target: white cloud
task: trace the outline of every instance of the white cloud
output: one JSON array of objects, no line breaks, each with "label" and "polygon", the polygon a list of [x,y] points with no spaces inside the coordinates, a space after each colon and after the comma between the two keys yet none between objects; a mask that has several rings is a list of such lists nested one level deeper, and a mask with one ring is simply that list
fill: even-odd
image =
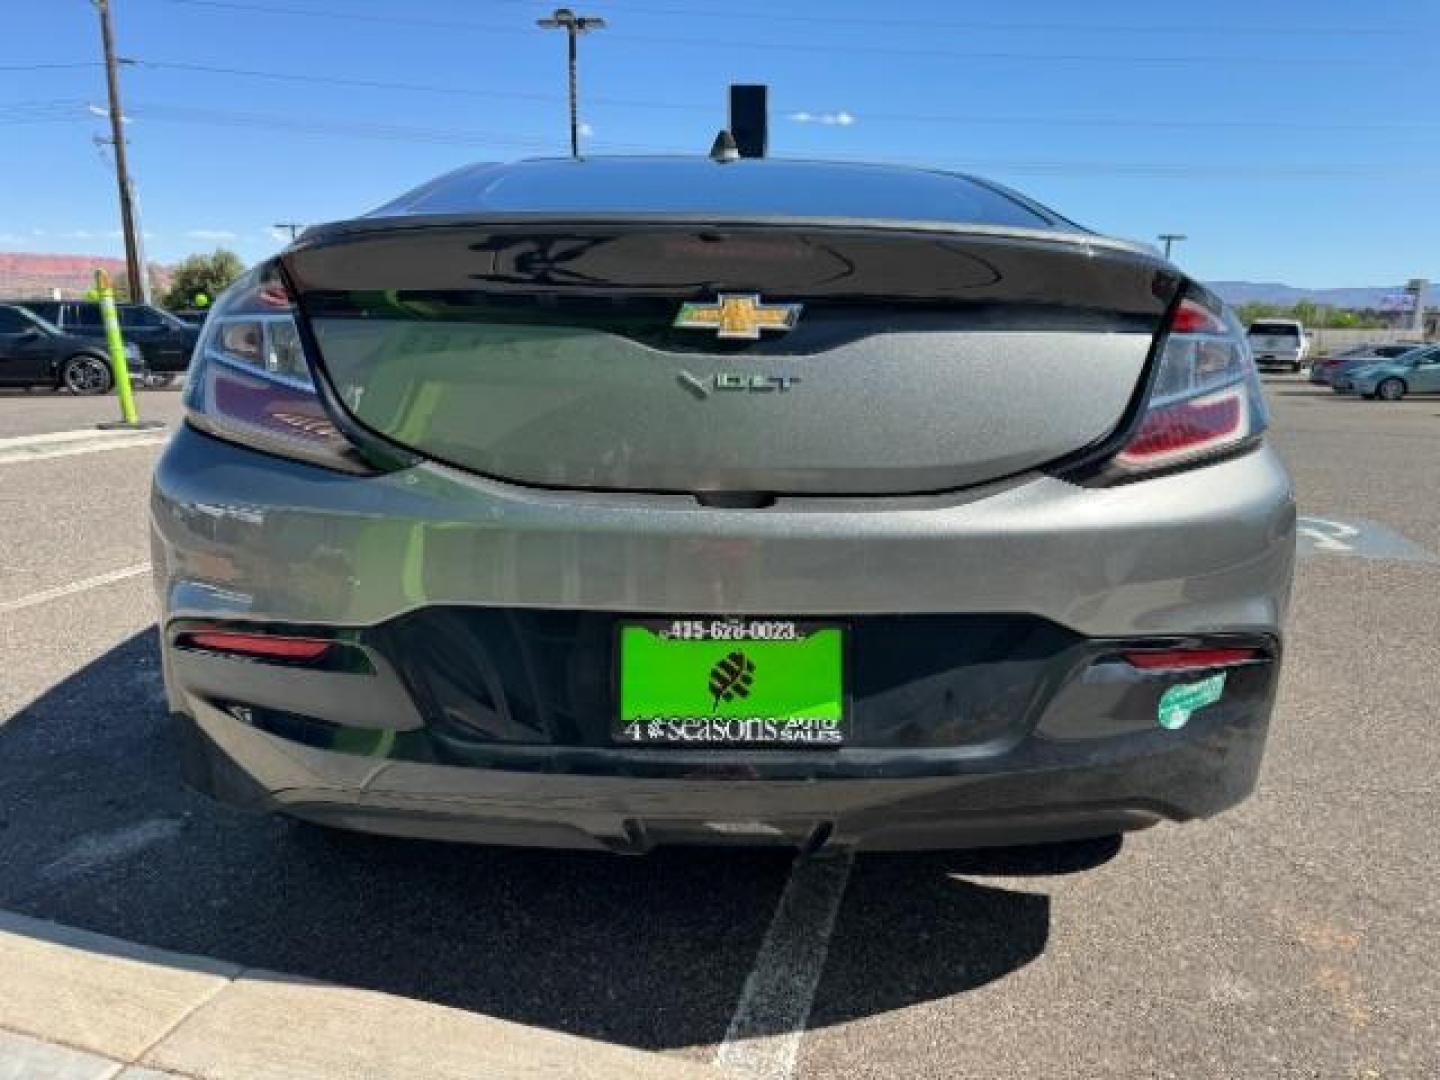
[{"label": "white cloud", "polygon": [[78,239],[92,239],[97,235],[86,229],[75,229],[66,234],[69,238]]},{"label": "white cloud", "polygon": [[290,232],[286,229],[279,228],[274,226],[270,226],[263,230],[262,236],[274,242],[281,243],[287,243],[291,240]]},{"label": "white cloud", "polygon": [[797,123],[847,127],[853,125],[857,118],[846,110],[814,113],[806,111],[801,111],[788,114],[787,119]]},{"label": "white cloud", "polygon": [[230,230],[201,228],[188,230],[185,235],[191,239],[209,241],[233,241],[238,239],[238,234]]},{"label": "white cloud", "polygon": [[594,135],[594,128],[589,122],[580,122],[578,126],[578,134],[585,137],[590,137]]}]

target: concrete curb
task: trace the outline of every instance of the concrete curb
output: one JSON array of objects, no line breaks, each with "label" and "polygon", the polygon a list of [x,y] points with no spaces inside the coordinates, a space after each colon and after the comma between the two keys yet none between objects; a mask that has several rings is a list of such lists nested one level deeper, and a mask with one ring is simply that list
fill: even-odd
[{"label": "concrete curb", "polygon": [[213,1080],[275,1080],[404,1076],[407,1080],[488,1077],[553,1078],[718,1080],[725,1073],[686,1059],[627,1048],[397,996],[339,986],[148,947],[12,913],[0,912],[0,1030],[108,1059],[113,1071],[72,1075],[140,1076],[122,1066],[134,1065]]}]

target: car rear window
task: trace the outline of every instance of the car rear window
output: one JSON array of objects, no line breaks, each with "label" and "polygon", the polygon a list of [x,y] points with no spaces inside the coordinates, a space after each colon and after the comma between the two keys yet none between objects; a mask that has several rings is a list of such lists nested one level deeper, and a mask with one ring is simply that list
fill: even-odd
[{"label": "car rear window", "polygon": [[659,214],[934,221],[1044,229],[1056,228],[1056,221],[1003,190],[962,175],[937,171],[842,163],[790,162],[778,160],[742,161],[720,167],[707,161],[634,158],[599,159],[583,162],[525,161],[503,167],[477,166],[430,183],[377,210],[375,214],[418,213]]},{"label": "car rear window", "polygon": [[1248,332],[1252,336],[1285,336],[1299,338],[1298,328],[1292,324],[1278,323],[1253,323]]}]

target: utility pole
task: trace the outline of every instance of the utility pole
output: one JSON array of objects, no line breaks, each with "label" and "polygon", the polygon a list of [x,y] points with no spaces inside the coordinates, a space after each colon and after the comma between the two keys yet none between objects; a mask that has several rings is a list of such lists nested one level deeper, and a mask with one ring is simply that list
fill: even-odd
[{"label": "utility pole", "polygon": [[568,46],[570,137],[572,157],[579,158],[578,127],[577,80],[577,36],[592,30],[605,29],[606,23],[602,17],[577,16],[570,8],[557,8],[550,17],[537,20],[537,26],[543,29],[563,29],[567,32]]},{"label": "utility pole", "polygon": [[111,17],[110,0],[93,0],[99,15],[106,70],[110,118],[127,269],[127,281],[132,302],[149,303],[151,299],[148,276],[136,220],[135,197],[128,169],[123,115],[120,97],[118,68]]},{"label": "utility pole", "polygon": [[1167,259],[1171,258],[1172,244],[1175,242],[1183,241],[1189,238],[1184,234],[1167,233],[1158,235],[1158,239],[1162,241],[1164,245],[1164,254]]},{"label": "utility pole", "polygon": [[296,240],[300,232],[304,227],[304,223],[296,222],[279,222],[274,225],[275,229],[280,229],[288,231],[292,243]]}]

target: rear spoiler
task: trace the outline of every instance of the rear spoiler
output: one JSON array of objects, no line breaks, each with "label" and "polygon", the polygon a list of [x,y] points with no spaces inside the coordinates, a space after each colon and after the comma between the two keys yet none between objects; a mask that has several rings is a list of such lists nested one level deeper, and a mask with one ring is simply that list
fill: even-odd
[{"label": "rear spoiler", "polygon": [[361,292],[527,296],[653,297],[684,301],[729,288],[810,301],[1027,306],[1092,313],[1120,321],[1125,329],[1155,331],[1186,280],[1173,266],[1142,246],[1081,233],[991,227],[821,219],[758,219],[590,217],[572,220],[511,213],[483,218],[446,216],[365,219],[314,228],[280,257],[303,313],[313,311],[316,300]]}]

